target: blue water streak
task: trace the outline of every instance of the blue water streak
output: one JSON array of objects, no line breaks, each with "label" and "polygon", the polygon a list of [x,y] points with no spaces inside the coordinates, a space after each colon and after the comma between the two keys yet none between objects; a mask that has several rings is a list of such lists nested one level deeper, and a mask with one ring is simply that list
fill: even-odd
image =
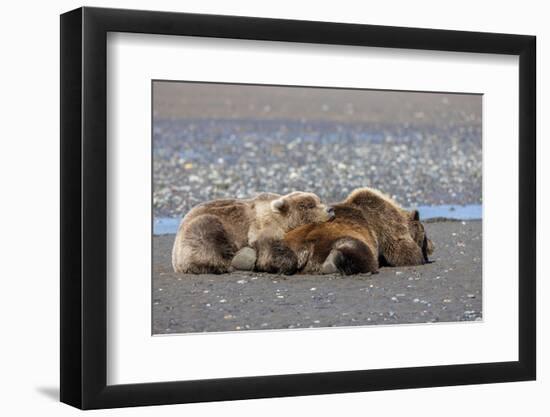
[{"label": "blue water streak", "polygon": [[[478,220],[482,218],[482,205],[467,205],[463,206],[457,205],[441,205],[439,206],[420,206],[416,207],[419,211],[421,220],[424,220],[436,218],[442,218],[462,220]],[[180,219],[174,218],[155,218],[153,225],[153,235],[175,234],[180,223]]]}]

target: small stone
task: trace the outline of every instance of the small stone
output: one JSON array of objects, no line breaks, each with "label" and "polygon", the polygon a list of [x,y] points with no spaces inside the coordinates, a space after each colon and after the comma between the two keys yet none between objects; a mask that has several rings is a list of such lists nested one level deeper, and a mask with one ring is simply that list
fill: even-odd
[{"label": "small stone", "polygon": [[476,297],[475,294],[467,294],[467,297],[470,298],[475,298]]},{"label": "small stone", "polygon": [[237,270],[249,271],[253,270],[256,262],[256,251],[249,247],[244,247],[237,252],[233,258],[231,264],[232,267]]},{"label": "small stone", "polygon": [[222,299],[218,301],[221,303],[225,303],[228,301],[226,299]]},{"label": "small stone", "polygon": [[418,303],[420,300],[417,298],[413,299],[414,304],[415,303]]}]

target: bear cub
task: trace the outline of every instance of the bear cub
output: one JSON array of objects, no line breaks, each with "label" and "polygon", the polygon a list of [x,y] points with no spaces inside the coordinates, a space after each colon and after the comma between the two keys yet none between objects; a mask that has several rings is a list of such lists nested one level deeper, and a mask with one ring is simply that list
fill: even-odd
[{"label": "bear cub", "polygon": [[[199,205],[190,210],[180,223],[172,251],[172,264],[175,272],[197,274],[212,273],[217,274],[229,272],[233,269],[232,262],[234,258],[241,260],[239,269],[253,269],[265,272],[291,274],[297,271],[298,261],[293,251],[285,244],[284,237],[286,232],[305,224],[319,224],[334,219],[334,210],[321,203],[319,197],[312,193],[294,192],[283,196],[272,193],[264,193],[249,199],[227,199],[210,201]],[[254,256],[252,260],[249,255],[253,248]]]}]

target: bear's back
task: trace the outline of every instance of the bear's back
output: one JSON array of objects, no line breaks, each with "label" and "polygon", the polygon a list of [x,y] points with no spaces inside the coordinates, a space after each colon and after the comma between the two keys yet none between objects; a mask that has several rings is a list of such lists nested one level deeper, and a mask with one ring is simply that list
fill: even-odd
[{"label": "bear's back", "polygon": [[344,202],[344,204],[353,206],[362,210],[370,229],[380,238],[383,240],[387,237],[401,236],[408,231],[408,218],[405,211],[390,197],[377,190],[369,188],[361,188],[352,192]]}]

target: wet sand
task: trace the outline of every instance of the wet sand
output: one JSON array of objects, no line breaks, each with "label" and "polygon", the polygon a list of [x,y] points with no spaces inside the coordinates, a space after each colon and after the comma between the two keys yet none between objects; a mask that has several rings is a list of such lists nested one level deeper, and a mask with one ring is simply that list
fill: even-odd
[{"label": "wet sand", "polygon": [[378,274],[360,274],[351,276],[329,275],[302,275],[284,276],[260,273],[235,273],[220,275],[189,275],[175,274],[171,269],[170,256],[174,235],[153,236],[153,334],[307,328],[393,324],[448,322],[482,320],[482,221],[439,221],[426,224],[427,233],[436,246],[431,263],[423,266],[392,268],[382,268]]}]

